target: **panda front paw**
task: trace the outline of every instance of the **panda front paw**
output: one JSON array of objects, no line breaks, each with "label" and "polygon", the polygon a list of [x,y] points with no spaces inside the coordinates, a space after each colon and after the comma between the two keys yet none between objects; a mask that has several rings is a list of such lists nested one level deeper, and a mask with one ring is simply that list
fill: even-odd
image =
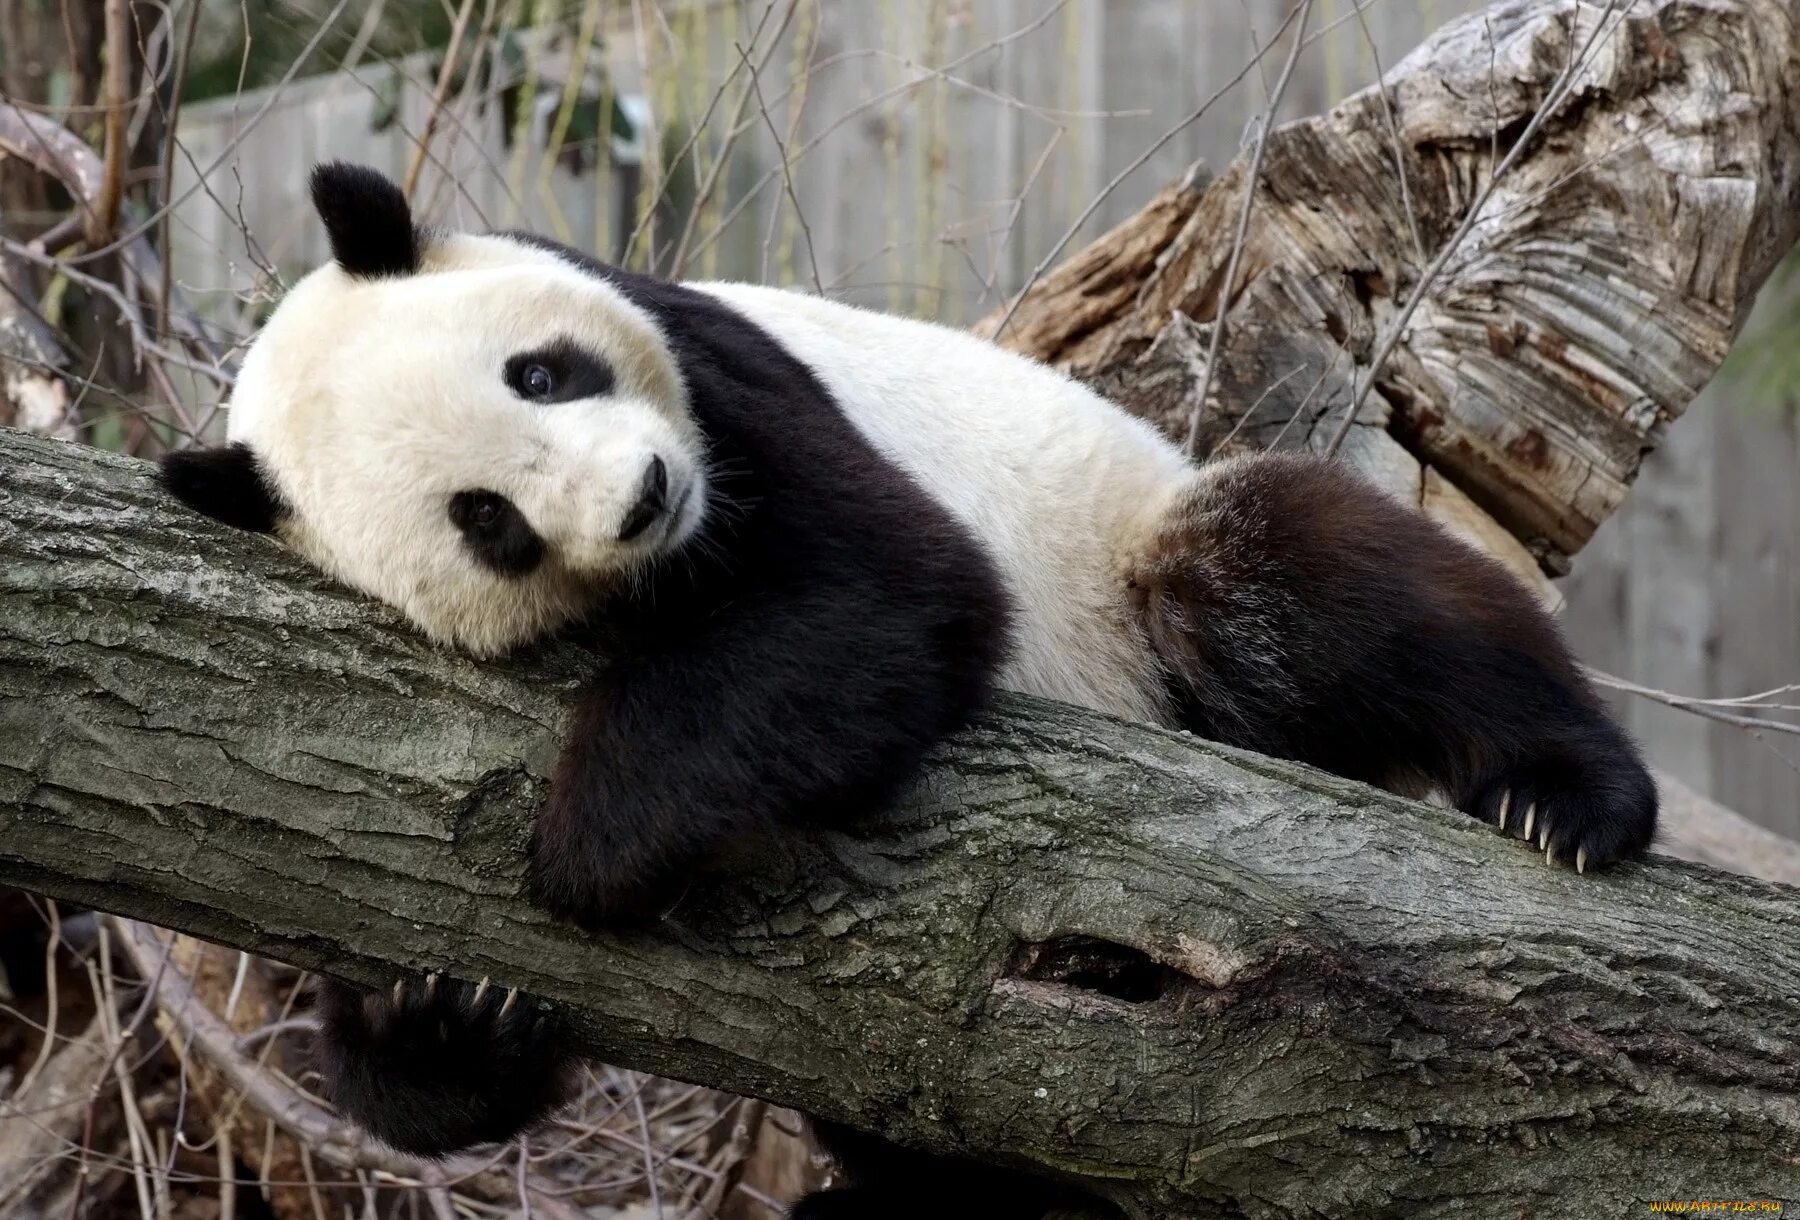
[{"label": "panda front paw", "polygon": [[533,902],[556,915],[591,931],[648,918],[652,907],[646,888],[634,879],[617,878],[588,861],[591,855],[572,845],[566,836],[546,836],[541,828],[534,835],[529,850],[528,892]]},{"label": "panda front paw", "polygon": [[668,907],[676,891],[665,881],[665,874],[647,862],[661,857],[650,825],[631,810],[597,808],[575,785],[557,782],[535,824],[529,848],[528,892],[536,904],[589,930],[651,920]]},{"label": "panda front paw", "polygon": [[345,1115],[390,1147],[421,1156],[444,1156],[476,1144],[508,1140],[565,1101],[570,1059],[552,1022],[509,988],[432,978],[401,981],[389,992],[364,992],[330,979],[323,983],[320,1002],[319,1066],[331,1096]]},{"label": "panda front paw", "polygon": [[1649,846],[1655,830],[1659,802],[1654,780],[1624,734],[1608,724],[1580,734],[1537,757],[1499,770],[1481,783],[1466,810],[1544,852],[1548,861],[1572,866],[1579,872],[1641,854]]}]

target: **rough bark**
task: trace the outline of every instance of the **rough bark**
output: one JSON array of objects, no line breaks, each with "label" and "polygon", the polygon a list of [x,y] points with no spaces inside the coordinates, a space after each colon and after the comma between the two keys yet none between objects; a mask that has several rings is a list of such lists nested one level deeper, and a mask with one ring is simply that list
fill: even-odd
[{"label": "rough bark", "polygon": [[[1177,183],[1133,219],[1049,275],[1019,303],[999,340],[1068,367],[1179,438],[1194,416],[1222,295],[1229,303],[1220,359],[1200,414],[1196,449],[1326,444],[1423,281],[1428,286],[1377,376],[1343,452],[1369,474],[1480,541],[1523,574],[1559,573],[1626,493],[1643,457],[1716,370],[1764,278],[1800,235],[1800,9],[1793,0],[1632,0],[1626,3],[1512,0],[1447,26],[1373,86],[1325,114],[1271,132],[1236,282],[1222,293],[1252,158],[1244,153],[1211,184]],[[1549,102],[1543,123],[1503,175],[1494,174]],[[1579,65],[1565,92],[1557,84],[1572,61]],[[1437,277],[1423,274],[1448,249]]]},{"label": "rough bark", "polygon": [[427,645],[390,613],[324,581],[266,540],[217,528],[158,495],[143,464],[58,442],[0,432],[0,436],[0,880],[377,985],[422,969],[516,984],[570,1015],[597,1056],[881,1129],[900,1140],[1086,1176],[1140,1215],[1467,1214],[1632,1206],[1660,1197],[1800,1197],[1800,892],[1669,861],[1579,879],[1473,821],[1310,771],[1047,703],[1015,699],[942,751],[916,795],[878,824],[743,846],[649,932],[592,937],[554,923],[520,896],[524,841],[584,657],[566,645],[485,667]]}]

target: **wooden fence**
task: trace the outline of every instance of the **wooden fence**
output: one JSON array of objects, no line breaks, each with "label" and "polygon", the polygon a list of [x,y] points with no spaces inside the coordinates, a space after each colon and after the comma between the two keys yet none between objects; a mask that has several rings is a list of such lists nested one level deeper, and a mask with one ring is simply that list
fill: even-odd
[{"label": "wooden fence", "polygon": [[[466,227],[523,225],[613,256],[619,253],[639,210],[664,195],[657,222],[641,233],[635,254],[669,262],[680,247],[686,275],[813,285],[854,301],[961,322],[974,319],[1017,286],[1066,237],[1069,251],[1135,211],[1153,191],[1201,158],[1218,167],[1234,156],[1286,49],[1266,45],[1292,7],[1289,0],[804,0],[795,5],[707,0],[647,7],[613,0],[602,8],[603,46],[584,61],[579,37],[527,41],[526,71],[539,84],[604,74],[625,104],[646,107],[657,123],[640,173],[599,161],[574,170],[541,151],[553,114],[530,140],[513,140],[491,89],[455,87],[440,116],[415,198],[432,217]],[[182,116],[177,194],[210,173],[178,212],[177,261],[201,297],[252,289],[264,264],[292,273],[324,257],[322,239],[304,206],[305,167],[323,157],[355,158],[404,176],[433,105],[435,60],[415,57],[188,107]],[[1367,0],[1360,21],[1349,0],[1319,0],[1307,30],[1309,52],[1286,97],[1283,115],[1310,113],[1367,82],[1470,0]],[[1149,155],[1078,225],[1104,187],[1210,99],[1213,104]],[[701,170],[668,163],[697,127]],[[738,108],[745,55],[755,66],[752,100]],[[669,14],[664,22],[637,25],[646,8]]]}]

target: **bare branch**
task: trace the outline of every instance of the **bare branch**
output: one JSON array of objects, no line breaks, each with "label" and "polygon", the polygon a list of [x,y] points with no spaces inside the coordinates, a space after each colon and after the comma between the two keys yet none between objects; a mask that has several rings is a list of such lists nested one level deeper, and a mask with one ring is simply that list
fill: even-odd
[{"label": "bare branch", "polygon": [[404,179],[403,191],[409,199],[413,194],[458,65],[463,42],[475,0],[463,0],[454,20],[449,44],[445,52],[424,126],[415,142],[414,152]]},{"label": "bare branch", "polygon": [[90,247],[104,246],[115,232],[123,196],[123,185],[129,146],[127,131],[127,110],[130,87],[130,10],[128,0],[105,0],[104,14],[106,47],[104,168],[89,219],[86,237]]},{"label": "bare branch", "polygon": [[756,97],[758,109],[767,126],[783,171],[786,194],[804,236],[812,282],[816,291],[823,296],[825,292],[813,246],[811,230],[806,220],[793,183],[790,160],[786,148],[763,99],[756,68],[742,44],[735,46],[750,78],[750,92]]},{"label": "bare branch", "polygon": [[1258,124],[1249,169],[1245,178],[1241,210],[1215,318],[1204,377],[1195,396],[1195,403],[1182,450],[1191,458],[1195,453],[1203,407],[1209,396],[1227,323],[1231,302],[1237,288],[1240,262],[1256,196],[1261,182],[1261,171],[1270,129],[1276,121],[1280,106],[1305,43],[1306,26],[1312,10],[1312,0],[1303,0],[1288,56]]}]

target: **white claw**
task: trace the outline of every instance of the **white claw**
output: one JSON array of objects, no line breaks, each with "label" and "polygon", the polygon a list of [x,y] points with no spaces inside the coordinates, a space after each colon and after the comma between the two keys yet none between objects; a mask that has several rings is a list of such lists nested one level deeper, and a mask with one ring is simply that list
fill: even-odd
[{"label": "white claw", "polygon": [[1498,814],[1498,827],[1502,833],[1506,833],[1511,800],[1511,793],[1508,789],[1503,794]]},{"label": "white claw", "polygon": [[1538,841],[1538,846],[1547,851],[1549,847],[1549,835],[1550,827],[1547,817],[1539,830]]},{"label": "white claw", "polygon": [[1554,850],[1552,846],[1546,845],[1544,848],[1546,863],[1553,865],[1557,862],[1554,855]]},{"label": "white claw", "polygon": [[514,1005],[518,995],[518,989],[515,987],[509,988],[505,999],[498,1015],[504,1017]]},{"label": "white claw", "polygon": [[425,982],[425,991],[427,1000],[434,998],[440,976],[440,972],[434,971],[427,975]]},{"label": "white claw", "polygon": [[1528,806],[1525,818],[1524,829],[1524,837],[1528,842],[1533,838],[1533,829],[1535,818],[1536,808],[1535,802]]},{"label": "white claw", "polygon": [[392,992],[392,1001],[397,1006],[404,1002],[406,991],[406,982],[404,978],[396,980]]},{"label": "white claw", "polygon": [[1576,866],[1578,874],[1585,873],[1585,869],[1588,857],[1587,850],[1585,847],[1580,847],[1577,852],[1576,861]]},{"label": "white claw", "polygon": [[469,1002],[469,1008],[475,1008],[479,1006],[490,986],[490,978],[484,975],[480,980]]}]

